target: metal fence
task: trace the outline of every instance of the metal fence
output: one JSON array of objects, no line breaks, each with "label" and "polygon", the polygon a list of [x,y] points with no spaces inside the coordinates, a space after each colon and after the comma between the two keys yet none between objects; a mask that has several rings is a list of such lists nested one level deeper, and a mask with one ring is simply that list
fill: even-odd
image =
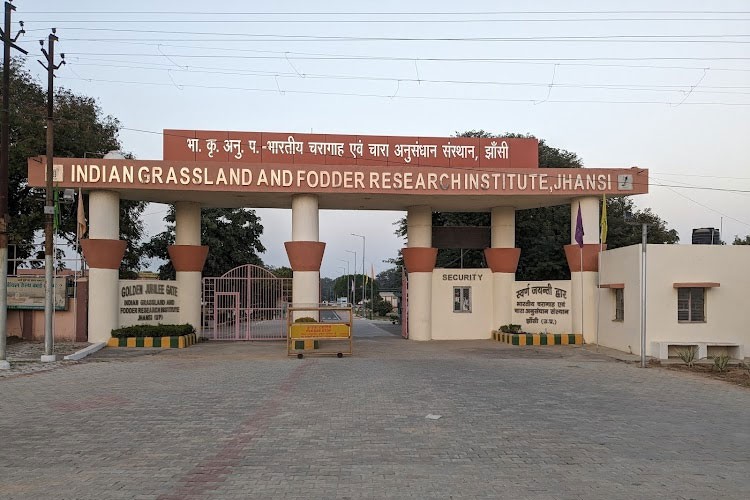
[{"label": "metal fence", "polygon": [[202,298],[202,336],[214,340],[286,340],[286,324],[287,304],[292,301],[292,278],[277,278],[272,272],[261,267],[248,264],[233,269],[220,277],[203,277]]}]

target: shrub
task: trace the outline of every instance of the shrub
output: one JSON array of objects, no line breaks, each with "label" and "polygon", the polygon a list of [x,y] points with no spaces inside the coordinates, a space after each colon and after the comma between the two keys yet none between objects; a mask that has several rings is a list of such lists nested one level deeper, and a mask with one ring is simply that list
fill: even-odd
[{"label": "shrub", "polygon": [[697,349],[691,346],[690,348],[678,351],[678,355],[683,362],[689,367],[693,368],[697,355]]},{"label": "shrub", "polygon": [[393,310],[393,306],[388,302],[382,300],[376,302],[375,307],[375,313],[379,316],[386,316]]},{"label": "shrub", "polygon": [[294,323],[316,323],[319,322],[315,319],[311,317],[300,317],[295,320]]},{"label": "shrub", "polygon": [[521,325],[515,324],[510,324],[506,325],[502,325],[499,330],[503,333],[507,333],[514,334],[520,333],[521,329]]},{"label": "shrub", "polygon": [[136,325],[112,330],[111,335],[116,338],[145,337],[159,337],[180,336],[195,333],[195,328],[189,324],[173,325],[175,324],[160,324],[158,325]]},{"label": "shrub", "polygon": [[724,372],[727,370],[730,358],[727,354],[722,354],[714,357],[714,367],[720,372]]}]

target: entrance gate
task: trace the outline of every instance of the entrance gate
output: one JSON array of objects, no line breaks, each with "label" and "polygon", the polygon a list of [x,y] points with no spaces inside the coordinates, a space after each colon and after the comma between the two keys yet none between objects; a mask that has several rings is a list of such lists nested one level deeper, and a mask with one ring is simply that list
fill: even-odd
[{"label": "entrance gate", "polygon": [[248,264],[233,269],[220,277],[207,277],[203,279],[202,296],[202,336],[212,340],[286,340],[286,305],[292,301],[292,278],[277,278],[273,273],[261,267]]}]

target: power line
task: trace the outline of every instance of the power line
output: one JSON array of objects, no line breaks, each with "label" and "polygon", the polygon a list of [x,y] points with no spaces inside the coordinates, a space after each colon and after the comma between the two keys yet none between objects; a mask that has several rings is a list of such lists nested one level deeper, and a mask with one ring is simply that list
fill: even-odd
[{"label": "power line", "polygon": [[104,14],[119,15],[126,14],[171,15],[211,15],[224,16],[247,15],[307,15],[311,16],[334,15],[348,15],[371,16],[394,15],[429,16],[480,15],[539,14],[557,15],[562,14],[694,14],[725,15],[750,14],[750,11],[736,10],[597,10],[593,11],[579,10],[512,10],[478,11],[441,11],[437,12],[393,11],[299,11],[290,12],[258,11],[233,11],[227,12],[205,11],[184,11],[178,12],[170,11],[76,11],[25,11],[23,15],[50,14],[67,14],[71,15],[90,14]]},{"label": "power line", "polygon": [[486,18],[460,19],[308,19],[202,19],[198,20],[184,19],[153,19],[149,18],[135,19],[113,19],[65,20],[34,20],[35,23],[100,23],[179,24],[220,22],[224,24],[364,24],[453,24],[494,23],[531,23],[586,22],[710,22],[722,21],[742,22],[750,20],[749,18],[728,17],[724,18],[712,17],[676,17],[670,18],[664,17],[650,18],[646,17],[620,18],[583,17],[579,18]]},{"label": "power line", "polygon": [[[272,88],[262,88],[183,84],[156,82],[115,80],[87,78],[76,78],[64,77],[68,80],[80,80],[90,82],[95,82],[140,85],[173,86],[180,88],[193,88],[219,90],[228,90],[283,94],[288,93],[293,94],[339,96],[421,100],[452,101],[502,102],[537,103],[538,99],[485,98],[475,97],[429,96],[408,96],[395,94],[391,95],[371,93],[339,92]],[[598,100],[576,99],[567,100],[551,99],[544,102],[549,103],[592,104],[656,104],[676,106],[677,102],[662,101],[612,100]],[[685,102],[680,105],[709,105],[732,106],[750,106],[750,102]]]},{"label": "power line", "polygon": [[[580,36],[542,36],[520,37],[422,37],[348,36],[326,35],[292,35],[249,33],[235,33],[204,31],[141,30],[137,29],[111,28],[66,27],[65,29],[73,31],[85,31],[115,33],[159,34],[236,37],[268,39],[276,39],[286,41],[364,41],[368,42],[375,41],[468,41],[475,42],[508,41],[514,42],[523,41],[595,41],[599,40],[612,41],[647,41],[651,43],[656,41],[697,41],[705,44],[707,40],[696,40],[701,38],[708,39],[715,39],[742,38],[750,36],[745,33],[737,34],[679,35],[602,35]],[[81,39],[86,41],[100,39]]]},{"label": "power line", "polygon": [[675,194],[690,201],[695,204],[715,213],[734,221],[744,225],[750,227],[750,223],[743,221],[719,211],[697,201],[683,194],[676,191],[669,186],[660,186],[666,188]]},{"label": "power line", "polygon": [[[189,45],[161,44],[130,42],[115,42],[136,45],[145,45],[155,47],[164,47],[183,48],[261,54],[278,54],[278,57],[266,59],[305,59],[297,56],[320,56],[324,60],[349,60],[353,59],[362,60],[396,60],[424,62],[433,62],[439,60],[435,58],[430,60],[420,57],[395,59],[389,56],[356,55],[338,54],[314,52],[282,51],[215,47],[205,47]],[[750,72],[750,68],[707,67],[645,64],[629,64],[570,62],[562,62],[558,60],[554,63],[560,66],[606,68],[610,67],[649,69],[688,70],[702,70],[709,69],[713,72]],[[541,60],[532,60],[527,59],[503,60],[482,60],[482,62],[496,62],[506,64],[537,65],[548,65],[551,61],[547,59]],[[77,53],[76,59],[109,62],[113,61],[136,64],[162,65],[159,63],[152,63],[141,61],[126,61],[107,59],[92,58],[83,53]],[[475,60],[457,58],[449,59],[443,59],[438,62],[478,62]],[[203,66],[191,65],[191,67],[207,68]],[[127,54],[133,56],[140,56],[144,54]],[[318,59],[308,58],[314,60]]]},{"label": "power line", "polygon": [[[563,62],[598,61],[749,61],[750,57],[697,57],[693,56],[641,57],[582,57],[512,58],[488,57],[468,58],[446,57],[421,57],[354,55],[328,55],[324,56],[293,56],[294,60],[374,60],[389,61],[460,62],[544,62],[548,63]],[[136,53],[101,53],[68,51],[66,54],[80,56],[97,56],[124,57],[128,56],[139,57],[203,58],[224,59],[286,59],[282,56],[195,54],[170,54],[162,53],[158,54]]]},{"label": "power line", "polygon": [[[327,74],[262,71],[226,71],[219,68],[206,68],[192,66],[183,68],[172,65],[163,65],[156,67],[109,64],[77,63],[78,66],[89,66],[173,72],[178,73],[194,73],[216,75],[258,76],[303,79],[320,79],[412,83],[425,83],[459,85],[475,85],[525,87],[545,87],[610,90],[654,92],[688,92],[690,85],[652,85],[576,84],[556,83],[552,85],[546,82],[505,82],[485,80],[453,80],[382,76]],[[750,95],[750,92],[733,92],[728,90],[750,89],[750,86],[701,86],[700,90],[695,88],[692,93],[724,94],[729,95]],[[79,76],[83,80],[87,79]]]}]

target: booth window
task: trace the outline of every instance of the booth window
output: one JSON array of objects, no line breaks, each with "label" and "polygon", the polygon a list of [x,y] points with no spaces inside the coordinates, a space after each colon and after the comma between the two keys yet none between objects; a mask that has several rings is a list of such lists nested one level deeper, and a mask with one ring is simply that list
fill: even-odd
[{"label": "booth window", "polygon": [[453,290],[453,312],[466,313],[470,313],[472,305],[471,302],[471,287],[454,287]]},{"label": "booth window", "polygon": [[678,322],[705,322],[705,288],[693,287],[689,288],[678,288]]},{"label": "booth window", "polygon": [[614,321],[624,321],[624,288],[616,288],[613,289],[615,301],[615,314]]}]

